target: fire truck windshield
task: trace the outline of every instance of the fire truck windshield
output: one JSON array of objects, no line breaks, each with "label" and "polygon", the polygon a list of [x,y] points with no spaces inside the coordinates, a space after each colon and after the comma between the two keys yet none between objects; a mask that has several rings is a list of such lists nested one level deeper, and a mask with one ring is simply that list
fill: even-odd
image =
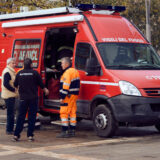
[{"label": "fire truck windshield", "polygon": [[123,70],[130,69],[135,70],[139,69],[150,70],[160,69],[160,58],[151,45],[147,44],[129,43],[97,43],[97,46],[103,61],[106,67],[106,68],[111,69],[125,69]]}]

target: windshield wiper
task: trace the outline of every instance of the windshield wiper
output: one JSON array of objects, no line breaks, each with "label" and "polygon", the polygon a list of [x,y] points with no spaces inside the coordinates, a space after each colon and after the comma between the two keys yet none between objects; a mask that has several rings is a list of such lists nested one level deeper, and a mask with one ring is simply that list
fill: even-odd
[{"label": "windshield wiper", "polygon": [[111,65],[107,66],[107,68],[118,69],[134,69],[134,66],[125,64],[122,64],[118,65]]},{"label": "windshield wiper", "polygon": [[148,69],[152,69],[153,70],[154,69],[159,70],[160,68],[160,66],[159,66],[148,64],[143,65],[145,64],[142,65],[134,65],[126,64],[123,64],[119,65],[111,65],[107,66],[107,68],[112,69],[132,69],[133,71],[133,69],[137,70]]},{"label": "windshield wiper", "polygon": [[144,65],[135,66],[136,68],[147,69],[154,69],[159,70],[160,68],[160,66],[155,65],[151,64],[144,64],[146,65],[142,64]]}]

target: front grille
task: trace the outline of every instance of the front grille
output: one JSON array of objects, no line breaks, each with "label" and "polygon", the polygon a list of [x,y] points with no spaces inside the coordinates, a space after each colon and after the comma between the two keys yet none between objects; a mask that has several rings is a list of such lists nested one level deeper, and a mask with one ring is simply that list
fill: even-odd
[{"label": "front grille", "polygon": [[143,89],[146,95],[146,96],[153,97],[160,97],[160,88],[145,88]]}]

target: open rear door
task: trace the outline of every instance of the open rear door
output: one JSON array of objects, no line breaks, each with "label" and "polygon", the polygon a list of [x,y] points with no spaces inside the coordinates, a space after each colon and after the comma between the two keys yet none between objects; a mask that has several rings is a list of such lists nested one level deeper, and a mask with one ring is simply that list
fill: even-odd
[{"label": "open rear door", "polygon": [[[44,71],[43,56],[42,57],[44,49],[43,48],[45,40],[45,36],[46,28],[36,29],[34,27],[29,30],[23,29],[17,29],[17,31],[15,31],[15,38],[13,42],[13,45],[12,56],[16,58],[16,70],[17,72],[23,68],[23,63],[25,58],[31,58],[33,62],[33,68],[39,72],[41,76],[44,83],[45,83]],[[43,91],[41,90],[39,90],[39,106],[43,106]]]}]

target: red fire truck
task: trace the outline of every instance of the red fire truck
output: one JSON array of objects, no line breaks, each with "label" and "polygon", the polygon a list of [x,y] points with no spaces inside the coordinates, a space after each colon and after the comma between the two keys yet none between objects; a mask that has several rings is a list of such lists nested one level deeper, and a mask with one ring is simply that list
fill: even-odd
[{"label": "red fire truck", "polygon": [[[53,78],[52,73],[47,73],[47,65],[44,60],[47,45],[49,41],[58,55],[58,48],[66,45],[73,48],[73,55],[72,66],[78,70],[80,75],[81,83],[79,98],[77,102],[77,114],[78,118],[88,119],[93,120],[93,125],[98,136],[108,137],[113,135],[120,125],[134,125],[138,126],[153,125],[160,131],[160,59],[158,55],[151,45],[136,26],[120,15],[120,12],[124,11],[124,7],[118,7],[95,5],[81,4],[74,8],[66,7],[12,14],[0,15],[0,75],[6,64],[6,59],[12,56],[16,58],[17,62],[17,70],[23,66],[24,57],[30,57],[33,61],[33,66],[41,75],[41,76],[47,87],[49,81],[49,77]],[[60,103],[58,98],[53,98],[45,97],[41,91],[39,91],[39,105],[40,113],[44,115],[52,115],[54,118],[59,112]]]}]

